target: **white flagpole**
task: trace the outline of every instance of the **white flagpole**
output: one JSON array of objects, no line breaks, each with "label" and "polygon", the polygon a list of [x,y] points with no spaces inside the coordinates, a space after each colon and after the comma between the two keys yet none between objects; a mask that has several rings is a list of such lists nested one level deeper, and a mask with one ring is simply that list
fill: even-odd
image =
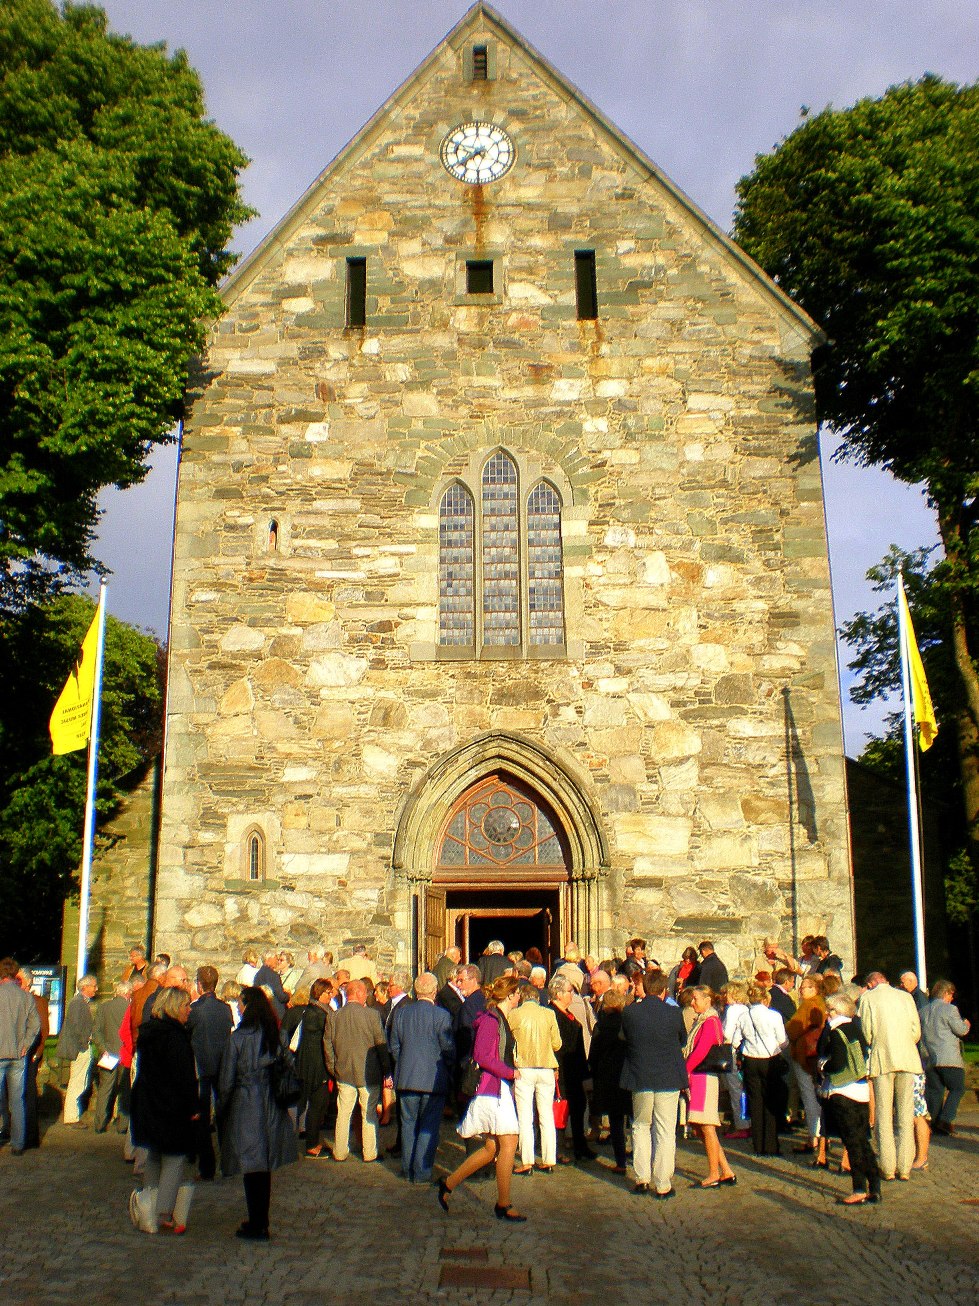
[{"label": "white flagpole", "polygon": [[915,943],[915,963],[920,987],[927,992],[924,920],[923,884],[916,770],[914,749],[916,745],[910,677],[909,634],[904,614],[904,593],[903,573],[898,573],[898,622],[904,707],[904,727],[908,797],[908,818],[912,883],[912,897]]},{"label": "white flagpole", "polygon": [[86,803],[84,826],[79,918],[76,985],[87,972],[87,941],[91,876],[95,829],[95,803],[98,772],[98,754],[101,710],[101,697],[107,588],[104,583],[100,583],[95,674],[89,740]]}]

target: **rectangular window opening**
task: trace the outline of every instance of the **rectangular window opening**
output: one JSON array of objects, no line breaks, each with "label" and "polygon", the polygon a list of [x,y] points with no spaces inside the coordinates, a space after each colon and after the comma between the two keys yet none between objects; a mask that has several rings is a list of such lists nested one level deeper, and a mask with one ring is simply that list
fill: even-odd
[{"label": "rectangular window opening", "polygon": [[466,260],[466,293],[470,295],[492,295],[494,291],[494,266],[492,260]]},{"label": "rectangular window opening", "polygon": [[487,80],[488,76],[488,51],[486,45],[474,45],[472,52],[472,80]]},{"label": "rectangular window opening", "polygon": [[365,257],[352,257],[347,259],[346,306],[346,327],[366,327],[366,265],[367,261]]},{"label": "rectangular window opening", "polygon": [[598,318],[596,264],[595,250],[575,250],[575,276],[577,319],[582,320],[592,320]]}]

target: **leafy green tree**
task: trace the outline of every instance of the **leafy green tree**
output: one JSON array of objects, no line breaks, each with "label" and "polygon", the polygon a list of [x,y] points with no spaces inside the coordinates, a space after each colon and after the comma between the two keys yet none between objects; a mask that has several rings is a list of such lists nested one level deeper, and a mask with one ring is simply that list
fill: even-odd
[{"label": "leafy green tree", "polygon": [[923,484],[936,511],[945,557],[931,573],[929,591],[945,615],[946,648],[957,682],[952,708],[939,714],[954,719],[970,859],[979,868],[979,677],[975,658],[979,596],[979,151],[979,85],[960,87],[930,75],[843,110],[828,109],[808,118],[739,182],[734,234],[743,247],[825,329],[827,340],[813,358],[818,416],[843,435],[846,454],[859,462],[884,466],[903,482]]},{"label": "leafy green tree", "polygon": [[[96,610],[90,599],[77,595],[61,595],[41,605],[33,605],[5,621],[0,629],[0,683],[4,688],[0,721],[0,954],[49,959],[59,955],[63,902],[74,886],[81,858],[86,779],[85,751],[52,757],[48,726],[49,717]],[[103,822],[114,813],[127,778],[157,755],[161,746],[164,652],[152,638],[109,616],[106,625],[97,817]]]},{"label": "leafy green tree", "polygon": [[239,196],[238,176],[248,160],[206,117],[201,83],[182,52],[170,56],[163,46],[143,47],[108,31],[106,14],[98,7],[66,5],[60,11],[51,0],[5,0],[0,9],[0,613],[17,609],[89,568],[98,490],[110,484],[126,487],[143,479],[149,446],[165,440],[181,410],[188,358],[201,347],[206,320],[221,311],[214,287],[233,260],[226,247],[234,224],[251,215]]}]

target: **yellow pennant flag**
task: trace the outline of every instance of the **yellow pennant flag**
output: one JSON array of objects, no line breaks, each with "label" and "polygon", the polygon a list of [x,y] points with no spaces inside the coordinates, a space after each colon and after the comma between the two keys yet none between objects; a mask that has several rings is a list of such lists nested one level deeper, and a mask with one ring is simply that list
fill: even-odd
[{"label": "yellow pennant flag", "polygon": [[922,661],[917,645],[902,578],[899,584],[899,595],[907,637],[907,650],[914,719],[919,729],[919,748],[923,752],[930,748],[938,732],[938,726]]},{"label": "yellow pennant flag", "polygon": [[60,755],[85,748],[89,742],[95,686],[98,639],[102,600],[82,644],[79,657],[56,704],[49,723],[53,755]]}]

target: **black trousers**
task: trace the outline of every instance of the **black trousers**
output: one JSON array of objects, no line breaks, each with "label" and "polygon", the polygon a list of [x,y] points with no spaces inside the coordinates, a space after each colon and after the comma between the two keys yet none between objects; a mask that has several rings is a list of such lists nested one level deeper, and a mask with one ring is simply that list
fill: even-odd
[{"label": "black trousers", "polygon": [[251,1232],[268,1232],[271,1191],[271,1171],[246,1173],[242,1176],[248,1215],[248,1224]]},{"label": "black trousers", "polygon": [[[335,1091],[331,1093],[328,1080],[309,1090],[306,1110],[305,1131],[305,1145],[307,1150],[315,1149],[319,1145],[321,1131],[326,1123],[335,1097]],[[334,1105],[333,1115],[335,1121],[335,1105]]]},{"label": "black trousers", "polygon": [[214,1179],[216,1171],[216,1162],[211,1129],[213,1100],[215,1096],[216,1084],[215,1078],[210,1076],[200,1076],[198,1082],[199,1090],[200,1112],[197,1124],[198,1167],[201,1178],[205,1180]]},{"label": "black trousers", "polygon": [[834,1093],[826,1102],[831,1125],[840,1137],[849,1157],[853,1191],[859,1193],[879,1194],[881,1182],[878,1164],[872,1148],[869,1123],[869,1103],[859,1102]]},{"label": "black trousers", "polygon": [[784,1119],[786,1107],[786,1091],[783,1073],[783,1059],[779,1056],[768,1058],[755,1058],[745,1056],[743,1060],[743,1075],[748,1102],[753,1148],[756,1155],[779,1155],[778,1132],[779,1121]]},{"label": "black trousers", "polygon": [[575,1156],[581,1156],[589,1151],[589,1145],[587,1140],[585,1119],[587,1108],[587,1100],[582,1081],[569,1076],[567,1080],[561,1079],[560,1084],[561,1090],[568,1101],[569,1113],[569,1121],[571,1129]]}]

